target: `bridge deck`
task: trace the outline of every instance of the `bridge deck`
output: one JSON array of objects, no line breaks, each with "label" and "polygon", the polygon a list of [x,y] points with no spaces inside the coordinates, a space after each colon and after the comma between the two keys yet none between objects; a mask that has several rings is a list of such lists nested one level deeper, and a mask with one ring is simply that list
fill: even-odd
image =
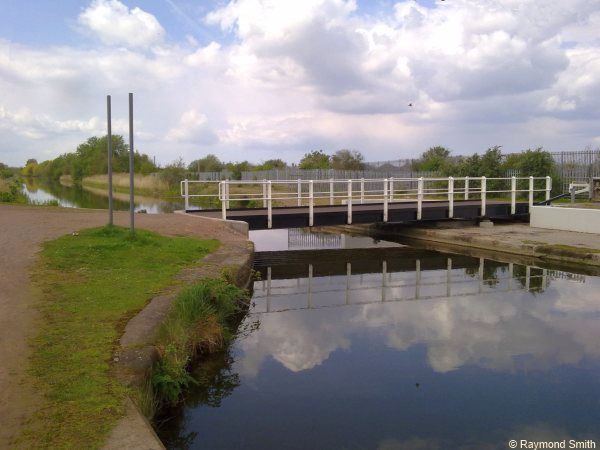
[{"label": "bridge deck", "polygon": [[[280,207],[272,209],[272,228],[282,228],[305,227],[309,226],[309,209],[307,205],[300,207]],[[240,208],[227,210],[227,219],[244,221],[248,222],[250,230],[267,229],[268,223],[267,208]],[[348,206],[343,205],[333,206],[314,206],[314,226],[341,225],[347,223]],[[383,222],[383,203],[356,204],[352,203],[352,224]],[[417,202],[397,202],[388,204],[388,222],[411,222],[417,220]],[[481,200],[463,200],[454,202],[454,219],[475,219],[481,217]],[[449,218],[449,203],[445,201],[431,201],[422,203],[422,220],[442,220]],[[487,200],[485,218],[511,218],[511,201],[492,200]],[[222,210],[188,210],[188,212],[207,217],[222,218]],[[523,215],[528,213],[529,208],[527,202],[516,202],[516,215]]]}]

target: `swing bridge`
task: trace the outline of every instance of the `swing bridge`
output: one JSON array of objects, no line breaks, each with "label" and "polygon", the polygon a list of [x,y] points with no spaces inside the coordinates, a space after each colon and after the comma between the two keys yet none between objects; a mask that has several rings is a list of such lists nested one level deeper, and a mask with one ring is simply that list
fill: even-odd
[{"label": "swing bridge", "polygon": [[[552,177],[518,177],[488,178],[481,177],[410,178],[302,180],[233,180],[211,181],[182,180],[180,184],[181,195],[184,200],[186,212],[206,217],[247,222],[250,230],[374,223],[403,223],[433,220],[460,219],[511,219],[527,216],[534,201],[549,202],[552,188]],[[221,207],[198,208],[193,203],[213,204]]]}]

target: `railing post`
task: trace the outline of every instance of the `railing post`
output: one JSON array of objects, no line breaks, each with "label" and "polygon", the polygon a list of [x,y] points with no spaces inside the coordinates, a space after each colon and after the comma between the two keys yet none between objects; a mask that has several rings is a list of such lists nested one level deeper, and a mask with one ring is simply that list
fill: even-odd
[{"label": "railing post", "polygon": [[227,181],[225,185],[226,192],[226,196],[227,208],[231,207],[230,206],[229,200],[230,196],[230,181],[229,179],[225,180]]},{"label": "railing post", "polygon": [[334,183],[333,178],[330,178],[329,183],[329,203],[330,205],[334,205]]},{"label": "railing post", "polygon": [[449,176],[448,181],[448,191],[449,213],[449,218],[453,218],[454,212],[454,178]]},{"label": "railing post", "polygon": [[352,181],[350,178],[347,183],[347,224],[352,224]]},{"label": "railing post", "polygon": [[529,206],[530,208],[533,206],[534,190],[534,180],[533,176],[530,176],[529,179]]},{"label": "railing post", "polygon": [[467,200],[469,199],[469,176],[466,176],[465,179],[465,184],[464,199]]},{"label": "railing post", "polygon": [[227,219],[227,203],[226,196],[227,190],[226,188],[227,180],[223,180],[225,181],[220,182],[221,194],[222,214],[222,219],[225,220]]},{"label": "railing post", "polygon": [[417,200],[417,220],[421,220],[422,218],[422,213],[423,191],[423,183],[424,185],[423,177],[418,178]]},{"label": "railing post", "polygon": [[184,205],[186,212],[189,208],[189,186],[188,179],[185,179],[184,182]]},{"label": "railing post", "polygon": [[364,202],[364,178],[361,178],[360,185],[360,204],[363,204]]},{"label": "railing post", "polygon": [[546,181],[545,196],[545,200],[549,200],[550,198],[552,186],[552,180],[550,176],[546,176]]},{"label": "railing post", "polygon": [[485,176],[481,176],[481,215],[484,216],[486,215],[486,205],[487,185],[487,181]]},{"label": "railing post", "polygon": [[387,177],[384,181],[383,203],[383,221],[388,223],[388,180]]},{"label": "railing post", "polygon": [[268,194],[267,204],[268,212],[267,210],[268,216],[268,229],[272,229],[272,182],[269,180],[267,183],[267,196]]},{"label": "railing post", "polygon": [[263,208],[266,208],[267,206],[267,188],[266,179],[263,179],[262,187],[263,203]]},{"label": "railing post", "polygon": [[314,224],[314,191],[313,180],[310,180],[309,183],[309,225],[311,228]]},{"label": "railing post", "polygon": [[394,179],[393,177],[389,179],[389,193],[390,201],[393,202],[394,198]]},{"label": "railing post", "polygon": [[515,215],[516,213],[516,177],[512,175],[511,180],[511,215]]},{"label": "railing post", "polygon": [[301,181],[300,177],[297,181],[297,206],[301,206],[301,195],[302,189],[301,185]]}]

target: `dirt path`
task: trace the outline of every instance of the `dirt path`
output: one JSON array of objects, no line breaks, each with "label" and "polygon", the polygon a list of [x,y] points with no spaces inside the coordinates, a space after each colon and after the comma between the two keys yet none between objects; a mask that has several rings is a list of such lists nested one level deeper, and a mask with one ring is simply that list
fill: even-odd
[{"label": "dirt path", "polygon": [[[0,204],[0,353],[2,357],[0,371],[0,448],[9,448],[11,440],[18,435],[19,429],[39,404],[26,370],[30,350],[28,342],[35,334],[38,315],[34,306],[36,299],[29,275],[30,268],[35,262],[41,243],[84,228],[101,226],[107,222],[107,211],[95,210],[24,207]],[[156,215],[136,214],[136,226],[166,235],[180,235],[213,238],[244,246],[245,238],[223,227],[220,223],[177,214],[164,214]],[[128,227],[129,217],[127,212],[117,212],[114,223]]]}]

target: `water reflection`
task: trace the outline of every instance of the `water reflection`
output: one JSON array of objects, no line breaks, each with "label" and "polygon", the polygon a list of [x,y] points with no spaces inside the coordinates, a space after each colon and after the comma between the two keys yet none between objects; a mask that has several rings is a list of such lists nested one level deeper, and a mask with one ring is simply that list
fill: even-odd
[{"label": "water reflection", "polygon": [[[65,185],[56,181],[28,178],[23,185],[22,191],[32,203],[43,204],[50,202],[57,202],[60,207],[79,208],[108,209],[108,196],[103,190],[73,185]],[[166,213],[183,208],[183,204],[177,199],[169,200],[140,196],[136,196],[135,207],[136,211],[144,210],[148,213]],[[114,209],[119,210],[129,210],[128,194],[114,193]]]},{"label": "water reflection", "polygon": [[[184,407],[160,433],[170,448],[372,448],[391,449],[506,448],[508,439],[598,438],[597,423],[600,413],[600,345],[600,310],[600,278],[522,265],[399,247],[368,250],[304,251],[257,253],[256,268],[263,278],[255,282],[252,308],[242,324],[247,331],[238,337],[218,378],[232,380],[231,389],[214,389],[214,383],[201,384]],[[218,405],[206,392],[220,395]],[[181,435],[189,438],[181,445]]]}]

